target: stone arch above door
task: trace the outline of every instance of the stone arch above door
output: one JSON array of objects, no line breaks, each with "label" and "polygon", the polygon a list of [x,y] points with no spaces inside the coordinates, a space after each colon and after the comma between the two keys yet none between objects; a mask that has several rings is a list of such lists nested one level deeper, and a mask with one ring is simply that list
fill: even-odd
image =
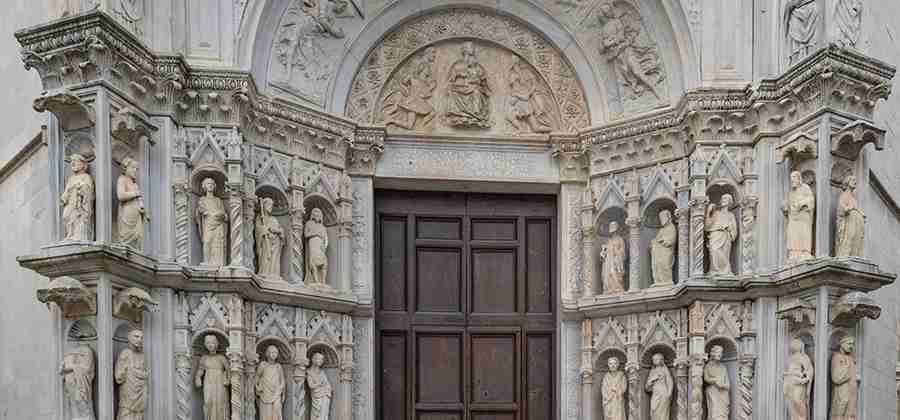
[{"label": "stone arch above door", "polygon": [[[359,122],[388,125],[404,131],[463,131],[469,134],[513,134],[558,131],[573,131],[590,125],[590,113],[583,88],[575,70],[561,52],[544,37],[511,17],[476,9],[455,8],[442,10],[416,18],[391,31],[367,54],[353,79],[344,111],[347,116]],[[480,89],[489,103],[479,107],[488,114],[469,118],[454,117],[456,105],[450,103],[464,96],[453,90],[450,79],[454,73],[460,77],[466,68],[484,79]],[[467,66],[463,58],[466,50],[471,50],[474,63]],[[457,77],[457,81],[465,84],[465,78]]]}]

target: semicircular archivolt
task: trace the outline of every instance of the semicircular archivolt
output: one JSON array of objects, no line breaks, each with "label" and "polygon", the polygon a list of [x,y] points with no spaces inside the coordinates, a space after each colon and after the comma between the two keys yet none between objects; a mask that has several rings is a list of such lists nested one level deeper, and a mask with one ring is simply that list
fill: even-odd
[{"label": "semicircular archivolt", "polygon": [[[473,9],[446,9],[417,18],[393,30],[367,55],[355,76],[345,110],[347,116],[359,122],[388,124],[394,129],[413,131],[474,131],[480,134],[537,133],[549,131],[574,131],[589,125],[589,112],[582,86],[573,69],[558,50],[539,34],[510,17]],[[429,64],[429,54],[435,55]]]}]

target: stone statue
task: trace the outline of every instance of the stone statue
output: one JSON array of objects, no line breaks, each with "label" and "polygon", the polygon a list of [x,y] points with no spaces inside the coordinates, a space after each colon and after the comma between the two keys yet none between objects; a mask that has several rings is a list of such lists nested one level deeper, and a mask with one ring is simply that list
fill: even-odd
[{"label": "stone statue", "polygon": [[650,252],[651,256],[651,273],[654,286],[667,285],[673,284],[673,278],[672,269],[674,265],[675,247],[677,240],[677,231],[672,221],[671,212],[668,210],[661,210],[658,215],[661,226],[651,244]]},{"label": "stone statue", "polygon": [[281,256],[284,245],[284,234],[283,229],[279,222],[272,214],[274,203],[272,198],[266,197],[261,200],[260,212],[255,223],[255,237],[258,262],[258,274],[262,276],[280,278],[281,276]]},{"label": "stone statue", "polygon": [[815,37],[819,28],[819,14],[818,5],[815,0],[790,0],[785,6],[785,17],[787,34],[789,61],[794,62],[804,58],[810,51],[810,47],[816,44]]},{"label": "stone statue", "polygon": [[846,335],[840,342],[840,349],[832,355],[831,364],[832,399],[830,410],[830,420],[857,420],[858,383],[857,370],[854,351],[855,345],[855,338]]},{"label": "stone statue", "polygon": [[60,200],[63,207],[63,219],[65,230],[65,240],[78,241],[93,241],[93,230],[94,200],[95,188],[93,178],[87,172],[87,161],[81,154],[71,154],[70,159],[70,165],[73,173],[66,181],[65,188]]},{"label": "stone statue", "polygon": [[837,210],[836,256],[840,257],[853,256],[862,256],[863,251],[865,228],[865,215],[859,205],[855,196],[857,185],[856,176],[848,175],[843,184],[843,190],[839,197]]},{"label": "stone statue", "polygon": [[474,44],[470,40],[462,43],[461,52],[462,57],[453,63],[449,70],[449,81],[445,119],[449,126],[464,128],[488,128],[492,126],[491,115],[491,90],[486,69],[478,61]]},{"label": "stone statue", "polygon": [[861,32],[862,14],[862,0],[837,0],[835,3],[834,15],[835,41],[840,45],[844,47],[856,47]]},{"label": "stone statue", "polygon": [[330,407],[332,396],[332,388],[322,366],[324,362],[324,355],[320,353],[314,353],[311,360],[311,365],[308,371],[306,380],[310,391],[310,398],[311,404],[309,420],[329,420]]},{"label": "stone statue", "polygon": [[728,420],[730,411],[730,400],[729,396],[730,388],[730,382],[726,368],[721,362],[722,355],[724,350],[722,346],[714,345],[711,349],[709,355],[710,360],[707,363],[704,369],[704,375],[705,391],[708,414],[707,420]]},{"label": "stone statue", "polygon": [[138,329],[132,329],[128,335],[128,341],[129,347],[120,353],[115,365],[115,381],[119,386],[119,401],[117,415],[117,420],[143,420],[149,386],[149,377],[150,371],[143,350],[143,332]]},{"label": "stone statue", "polygon": [[624,292],[625,254],[625,243],[622,237],[618,232],[619,227],[617,222],[613,221],[609,225],[609,229],[611,236],[607,243],[601,247],[600,256],[602,260],[602,276],[603,294],[612,294]]},{"label": "stone statue", "polygon": [[435,107],[430,103],[438,83],[435,79],[433,66],[435,61],[436,52],[434,47],[427,47],[420,58],[415,60],[408,73],[401,79],[396,88],[385,96],[383,111],[386,126],[394,125],[407,130],[426,127],[431,123],[435,115]]},{"label": "stone statue", "polygon": [[626,420],[626,411],[625,395],[627,388],[627,380],[623,371],[619,370],[619,360],[615,357],[610,357],[607,362],[609,370],[604,376],[601,386],[604,420]]},{"label": "stone statue", "polygon": [[277,361],[279,354],[278,348],[271,344],[266,351],[266,360],[261,361],[256,374],[256,384],[255,388],[258,399],[259,420],[283,420],[283,405],[286,397],[285,390],[285,380],[282,366]]},{"label": "stone statue", "polygon": [[517,56],[513,56],[513,64],[510,69],[509,76],[509,88],[510,92],[508,121],[518,132],[525,133],[531,132],[536,133],[547,133],[553,129],[553,120],[550,102],[546,96],[537,90],[538,82],[528,65]]},{"label": "stone statue", "polygon": [[326,228],[323,223],[323,214],[322,210],[318,208],[312,209],[310,219],[306,222],[304,235],[308,243],[306,250],[306,277],[308,285],[327,285],[327,275],[328,261],[327,257],[328,239],[328,234]]},{"label": "stone statue", "polygon": [[789,420],[809,420],[809,416],[810,412],[809,408],[812,381],[814,376],[814,371],[812,362],[804,350],[804,343],[797,338],[793,338],[790,343],[790,355],[787,368],[784,374],[784,392],[789,414]]},{"label": "stone statue", "polygon": [[630,96],[637,98],[648,92],[660,99],[661,95],[658,91],[657,86],[662,79],[662,73],[659,65],[653,57],[653,47],[637,46],[637,38],[642,28],[628,25],[623,21],[622,16],[617,15],[612,2],[608,1],[600,4],[598,19],[601,26],[600,43],[599,52],[609,60],[615,69],[622,83],[630,92]]},{"label": "stone statue", "polygon": [[230,383],[229,361],[224,355],[216,353],[220,342],[214,334],[207,334],[204,338],[204,346],[208,353],[202,356],[199,362],[195,379],[195,386],[203,390],[203,408],[204,420],[230,420],[230,401],[228,390]]},{"label": "stone statue", "polygon": [[731,250],[733,242],[737,239],[737,225],[735,216],[730,209],[734,201],[730,194],[722,194],[719,206],[711,204],[707,207],[706,220],[706,231],[708,235],[707,247],[709,251],[709,274],[734,275],[731,264]]},{"label": "stone statue", "polygon": [[203,194],[198,203],[195,216],[199,231],[202,245],[202,258],[203,264],[218,267],[225,265],[226,257],[226,239],[228,232],[228,213],[225,208],[223,200],[215,196],[216,182],[211,178],[205,178],[201,184]]},{"label": "stone statue", "polygon": [[67,407],[72,420],[95,420],[93,405],[93,383],[95,376],[95,363],[93,350],[88,345],[80,345],[65,354],[60,371],[64,381],[64,389]]},{"label": "stone statue", "polygon": [[788,197],[781,208],[787,217],[786,234],[788,253],[788,260],[796,262],[812,258],[813,228],[813,222],[815,215],[815,198],[809,186],[802,179],[801,172],[795,171],[790,174],[791,191],[788,193]]},{"label": "stone statue", "polygon": [[118,215],[118,222],[117,226],[118,242],[138,250],[143,250],[144,226],[147,217],[140,188],[137,182],[138,162],[131,158],[125,158],[122,163],[122,173],[119,177],[117,183]]},{"label": "stone statue", "polygon": [[645,388],[646,392],[651,393],[650,406],[650,420],[670,420],[670,415],[671,401],[674,390],[674,382],[671,373],[665,363],[664,355],[657,353],[652,356],[653,366],[650,371],[647,378]]}]

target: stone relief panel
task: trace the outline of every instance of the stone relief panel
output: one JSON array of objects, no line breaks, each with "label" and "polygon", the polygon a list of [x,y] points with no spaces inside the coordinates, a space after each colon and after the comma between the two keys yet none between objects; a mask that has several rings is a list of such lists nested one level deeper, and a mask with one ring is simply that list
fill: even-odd
[{"label": "stone relief panel", "polygon": [[447,9],[418,18],[386,35],[383,42],[370,52],[354,79],[345,114],[352,119],[363,122],[381,122],[402,130],[478,129],[480,133],[526,133],[557,131],[574,131],[589,124],[589,115],[583,91],[573,69],[560,52],[545,39],[521,23],[508,17],[467,9]]},{"label": "stone relief panel", "polygon": [[358,28],[361,24],[362,12],[357,4],[348,0],[293,0],[286,9],[277,28],[270,55],[269,80],[270,86],[298,97],[318,106],[325,106],[325,95],[334,75],[336,62],[342,54],[347,33]]},{"label": "stone relief panel", "polygon": [[[654,35],[642,17],[637,2],[630,0],[543,0],[544,7],[569,27],[594,60],[596,75],[607,80],[608,87],[612,88],[610,102],[620,102],[622,114],[644,111],[667,101],[668,97],[665,67]],[[699,28],[699,17],[695,18]]]}]

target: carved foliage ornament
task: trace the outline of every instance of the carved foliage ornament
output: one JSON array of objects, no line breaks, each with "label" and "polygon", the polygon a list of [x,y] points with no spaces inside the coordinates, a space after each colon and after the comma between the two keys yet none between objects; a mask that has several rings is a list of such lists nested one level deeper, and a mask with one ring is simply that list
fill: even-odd
[{"label": "carved foliage ornament", "polygon": [[[542,111],[548,105],[539,98],[552,92],[552,105],[560,114],[559,131],[574,131],[589,124],[589,114],[583,91],[572,67],[546,39],[512,18],[466,9],[448,9],[421,17],[387,34],[383,42],[371,51],[355,77],[345,113],[355,121],[373,123],[384,118],[381,99],[396,99],[397,103],[408,101],[410,110],[396,113],[393,107],[388,110],[405,127],[420,127],[444,106],[429,96],[443,94],[438,85],[450,86],[449,71],[455,61],[463,59],[463,44],[470,39],[483,40],[472,44],[475,50],[475,59],[482,67],[488,64],[504,75],[503,80],[490,80],[499,76],[488,72],[486,86],[483,80],[473,85],[469,77],[456,80],[466,82],[456,93],[478,89],[483,93],[490,89],[489,105],[512,111],[511,132],[523,131],[538,132],[546,130],[546,120]],[[486,47],[502,53],[506,64],[497,63],[478,53],[478,49]],[[428,66],[431,53],[437,54],[437,61],[446,61],[445,73],[435,74],[436,66]],[[481,111],[464,120],[481,120],[487,107],[486,103],[475,108]],[[436,51],[429,51],[426,47],[450,40],[448,48],[438,45]],[[507,92],[525,93],[518,99],[513,99]],[[512,57],[520,58],[526,65],[516,65]],[[517,72],[522,76],[515,80],[506,76]],[[475,105],[479,101],[464,101]],[[500,118],[493,116],[494,124]],[[386,97],[395,91],[393,98]],[[479,66],[469,65],[470,70]],[[498,95],[498,89],[505,94]]]}]

